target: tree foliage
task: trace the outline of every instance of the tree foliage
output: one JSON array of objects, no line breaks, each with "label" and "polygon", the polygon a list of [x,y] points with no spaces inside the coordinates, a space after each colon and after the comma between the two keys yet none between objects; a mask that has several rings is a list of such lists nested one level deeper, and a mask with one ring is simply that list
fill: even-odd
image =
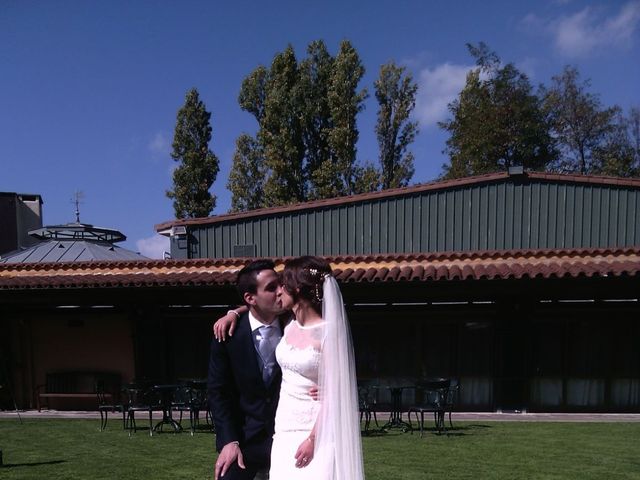
[{"label": "tree foliage", "polygon": [[314,41],[307,47],[307,57],[298,62],[291,46],[276,55],[270,67],[259,66],[244,79],[238,100],[242,109],[252,114],[257,121],[258,129],[254,142],[238,141],[233,168],[250,172],[252,167],[241,165],[251,159],[262,159],[263,197],[259,205],[255,201],[240,198],[244,195],[239,174],[232,172],[228,185],[236,200],[233,208],[252,208],[259,206],[273,206],[354,193],[360,185],[356,180],[362,168],[356,162],[356,144],[358,137],[356,117],[363,107],[366,91],[357,89],[364,72],[364,68],[355,49],[348,41],[343,41],[336,56],[331,55],[322,41]]},{"label": "tree foliage", "polygon": [[208,147],[212,134],[210,123],[211,114],[200,99],[197,89],[193,88],[187,92],[184,105],[178,111],[172,146],[171,157],[179,164],[173,173],[173,189],[166,192],[167,196],[173,200],[173,205],[176,218],[207,217],[216,205],[216,198],[209,190],[216,179],[219,169],[219,162],[217,157]]},{"label": "tree foliage", "polygon": [[541,89],[541,94],[544,99],[544,107],[548,114],[551,122],[551,131],[562,154],[552,168],[561,172],[596,173],[602,170],[604,158],[613,153],[615,146],[621,139],[622,130],[620,121],[617,126],[615,120],[619,120],[620,110],[618,106],[603,108],[598,95],[589,92],[590,84],[588,80],[581,82],[578,70],[573,67],[566,67],[561,74],[553,77],[551,87]]},{"label": "tree foliage", "polygon": [[379,105],[375,130],[379,147],[379,157],[381,172],[381,184],[383,189],[405,186],[409,184],[414,172],[414,158],[412,153],[408,151],[408,147],[414,140],[418,132],[418,123],[408,120],[415,106],[416,96],[418,88],[410,73],[406,72],[404,67],[398,67],[393,61],[381,66],[378,79],[374,82],[375,95]]},{"label": "tree foliage", "polygon": [[625,118],[620,111],[617,112],[602,141],[593,148],[592,173],[623,177],[633,177],[640,176],[640,159],[638,151],[640,118],[638,109],[631,109],[629,117]]},{"label": "tree foliage", "polygon": [[330,55],[323,41],[313,41],[307,48],[307,57],[300,62],[300,70],[299,89],[303,122],[303,139],[305,147],[306,163],[306,170],[317,178],[310,179],[308,198],[322,198],[326,190],[332,188],[333,178],[326,179],[319,172],[331,164],[333,156],[329,142],[329,137],[333,124],[328,97],[329,93],[329,87],[333,73],[334,58]]},{"label": "tree foliage", "polygon": [[538,96],[533,92],[528,78],[511,63],[502,65],[498,56],[481,42],[478,46],[467,45],[471,55],[475,58],[477,67],[467,74],[466,84],[458,98],[448,105],[451,119],[438,124],[450,134],[445,151],[450,156],[450,163],[444,166],[444,178],[454,178],[506,170],[512,166],[523,166],[527,169],[542,170],[558,156],[549,132],[549,126]]},{"label": "tree foliage", "polygon": [[[328,100],[332,127],[329,132],[328,139],[331,152],[331,165],[320,166],[323,176],[313,175],[313,181],[319,194],[317,198],[323,198],[354,193],[355,177],[357,169],[356,160],[356,146],[359,136],[356,120],[358,115],[363,109],[363,103],[367,96],[366,90],[358,91],[358,85],[364,74],[365,69],[356,50],[348,41],[344,40],[341,44],[332,69],[328,92]],[[329,180],[333,175],[334,181]]]},{"label": "tree foliage", "polygon": [[305,154],[302,129],[298,65],[293,49],[290,45],[285,51],[276,55],[272,63],[265,85],[264,111],[258,134],[258,139],[264,152],[265,162],[268,172],[264,188],[266,205],[282,205],[306,200],[306,184],[304,160]]},{"label": "tree foliage", "polygon": [[265,174],[264,155],[261,147],[255,138],[247,134],[241,134],[236,141],[236,149],[233,157],[233,161],[227,185],[232,195],[231,204],[231,211],[237,212],[259,208],[263,205]]},{"label": "tree foliage", "polygon": [[630,109],[629,118],[628,116],[627,125],[629,137],[631,143],[631,147],[634,153],[634,159],[636,166],[640,169],[640,107],[634,107]]}]

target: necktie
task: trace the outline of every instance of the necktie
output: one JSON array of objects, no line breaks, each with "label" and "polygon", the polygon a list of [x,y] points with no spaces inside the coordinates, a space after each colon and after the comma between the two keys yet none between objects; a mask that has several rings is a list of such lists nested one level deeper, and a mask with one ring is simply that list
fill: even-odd
[{"label": "necktie", "polygon": [[263,366],[262,374],[264,383],[268,385],[271,379],[275,365],[275,350],[277,343],[277,333],[275,327],[269,327],[263,326],[259,328],[260,337],[258,344],[258,351],[262,360]]}]

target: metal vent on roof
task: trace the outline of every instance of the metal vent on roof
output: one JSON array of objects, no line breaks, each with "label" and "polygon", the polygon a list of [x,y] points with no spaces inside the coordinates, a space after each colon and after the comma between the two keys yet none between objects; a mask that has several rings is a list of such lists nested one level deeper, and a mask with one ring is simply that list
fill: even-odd
[{"label": "metal vent on roof", "polygon": [[233,257],[256,257],[256,244],[247,244],[245,245],[233,245]]},{"label": "metal vent on roof", "polygon": [[185,226],[175,226],[173,227],[172,227],[170,235],[173,236],[184,236],[188,233]]}]

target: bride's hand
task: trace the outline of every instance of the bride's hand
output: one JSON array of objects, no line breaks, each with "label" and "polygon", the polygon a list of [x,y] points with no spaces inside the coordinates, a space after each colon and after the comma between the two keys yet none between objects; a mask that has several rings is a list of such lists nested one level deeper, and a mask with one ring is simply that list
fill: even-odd
[{"label": "bride's hand", "polygon": [[227,334],[230,338],[232,336],[236,325],[239,318],[239,314],[233,310],[229,310],[226,315],[220,318],[214,323],[213,328],[214,335],[215,339],[219,342],[226,340]]},{"label": "bride's hand", "polygon": [[310,388],[308,392],[311,398],[315,401],[317,401],[319,397],[320,396],[318,394],[319,390],[317,386],[314,386]]},{"label": "bride's hand", "polygon": [[310,436],[301,443],[296,452],[295,456],[296,462],[295,466],[298,468],[303,468],[309,465],[313,458],[314,454],[314,438]]}]

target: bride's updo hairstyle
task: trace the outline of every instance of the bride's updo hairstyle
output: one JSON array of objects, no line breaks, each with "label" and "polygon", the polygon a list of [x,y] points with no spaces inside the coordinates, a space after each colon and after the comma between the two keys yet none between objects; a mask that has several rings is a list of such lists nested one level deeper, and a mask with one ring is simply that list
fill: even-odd
[{"label": "bride's updo hairstyle", "polygon": [[317,313],[322,314],[323,283],[326,275],[331,275],[331,268],[328,262],[318,257],[310,256],[303,256],[286,261],[281,277],[283,286],[292,298],[296,302],[302,299],[307,301]]}]

